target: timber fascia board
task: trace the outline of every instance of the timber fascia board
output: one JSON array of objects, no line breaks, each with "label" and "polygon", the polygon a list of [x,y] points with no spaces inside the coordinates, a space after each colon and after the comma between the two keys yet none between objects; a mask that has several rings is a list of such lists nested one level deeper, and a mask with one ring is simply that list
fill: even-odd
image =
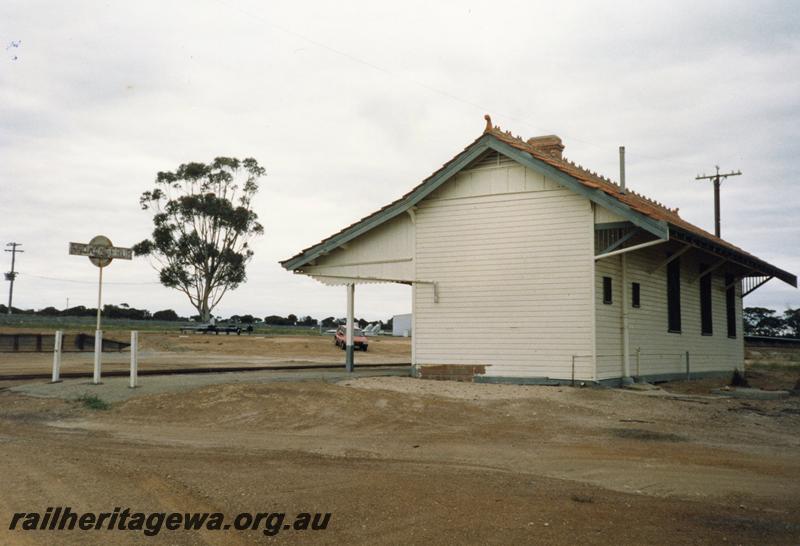
[{"label": "timber fascia board", "polygon": [[406,212],[435,190],[482,154],[489,149],[488,140],[490,135],[484,135],[447,165],[434,175],[425,183],[421,185],[404,198],[399,200],[384,210],[354,225],[325,242],[313,247],[300,256],[282,264],[285,269],[294,270],[310,262],[323,254],[335,249],[391,219]]},{"label": "timber fascia board", "polygon": [[572,177],[520,150],[508,145],[489,134],[485,134],[443,168],[405,197],[377,213],[354,225],[324,242],[312,247],[300,256],[282,263],[283,267],[288,270],[296,270],[391,219],[409,210],[490,148],[524,166],[546,175],[563,186],[625,218],[635,225],[662,239],[670,237],[666,222],[651,219],[641,214],[599,190],[588,188]]},{"label": "timber fascia board", "polygon": [[779,279],[793,287],[797,288],[797,277],[794,275],[754,256],[746,256],[741,253],[710,241],[706,241],[701,238],[675,226],[671,226],[671,233],[673,238],[720,258],[726,258],[730,261],[761,274],[761,275],[774,277]]},{"label": "timber fascia board", "polygon": [[[413,209],[416,205],[489,149],[493,150],[515,161],[519,164],[542,174],[564,187],[617,214],[634,225],[663,240],[673,239],[676,232],[683,241],[685,231],[662,220],[657,220],[639,212],[601,190],[587,187],[578,180],[554,167],[498,139],[490,134],[485,134],[407,195],[383,209],[309,249],[297,257],[280,263],[286,269],[295,271],[395,217],[407,212],[414,218]],[[797,282],[795,276],[758,259],[741,260],[740,254],[726,249],[724,254],[735,261],[769,273],[794,286]],[[718,245],[698,244],[695,236],[690,236],[689,245],[709,251],[709,246],[721,249]]]}]

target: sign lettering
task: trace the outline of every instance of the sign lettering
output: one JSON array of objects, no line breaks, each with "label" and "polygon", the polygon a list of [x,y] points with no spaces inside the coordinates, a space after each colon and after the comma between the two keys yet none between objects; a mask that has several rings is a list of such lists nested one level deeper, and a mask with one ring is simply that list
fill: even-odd
[{"label": "sign lettering", "polygon": [[72,255],[86,256],[100,258],[106,258],[132,260],[133,256],[133,251],[129,248],[95,245],[71,242],[69,248],[69,254]]}]

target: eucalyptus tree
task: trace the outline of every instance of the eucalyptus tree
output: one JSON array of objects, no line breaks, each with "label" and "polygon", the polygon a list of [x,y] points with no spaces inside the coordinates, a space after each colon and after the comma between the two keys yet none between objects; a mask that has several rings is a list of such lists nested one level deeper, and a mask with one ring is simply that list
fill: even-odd
[{"label": "eucalyptus tree", "polygon": [[242,159],[219,157],[209,164],[192,162],[180,165],[175,171],[158,172],[153,190],[144,191],[140,198],[141,209],[152,212],[154,227],[151,237],[133,246],[137,255],[150,257],[163,285],[183,291],[197,311],[203,321],[208,321],[212,311],[228,291],[235,289],[246,280],[246,266],[254,254],[250,242],[253,237],[263,234],[263,229],[253,208],[253,199],[259,188],[258,181],[266,172],[254,158]]}]

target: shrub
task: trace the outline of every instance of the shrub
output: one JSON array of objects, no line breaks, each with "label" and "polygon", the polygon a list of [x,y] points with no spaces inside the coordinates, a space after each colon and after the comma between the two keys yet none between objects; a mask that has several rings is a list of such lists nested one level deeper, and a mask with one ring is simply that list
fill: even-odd
[{"label": "shrub", "polygon": [[77,400],[83,404],[86,409],[95,410],[107,410],[111,408],[111,404],[105,401],[99,397],[95,395],[91,395],[84,393]]},{"label": "shrub", "polygon": [[162,310],[153,313],[152,317],[154,320],[169,321],[176,321],[180,319],[177,314],[174,310],[170,309]]}]

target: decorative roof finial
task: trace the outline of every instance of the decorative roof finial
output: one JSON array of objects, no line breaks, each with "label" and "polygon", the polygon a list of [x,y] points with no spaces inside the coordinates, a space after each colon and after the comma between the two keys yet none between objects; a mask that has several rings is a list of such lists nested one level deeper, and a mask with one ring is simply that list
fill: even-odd
[{"label": "decorative roof finial", "polygon": [[493,128],[491,119],[490,115],[487,114],[483,116],[486,121],[486,126],[484,132],[488,132],[492,130]]}]

